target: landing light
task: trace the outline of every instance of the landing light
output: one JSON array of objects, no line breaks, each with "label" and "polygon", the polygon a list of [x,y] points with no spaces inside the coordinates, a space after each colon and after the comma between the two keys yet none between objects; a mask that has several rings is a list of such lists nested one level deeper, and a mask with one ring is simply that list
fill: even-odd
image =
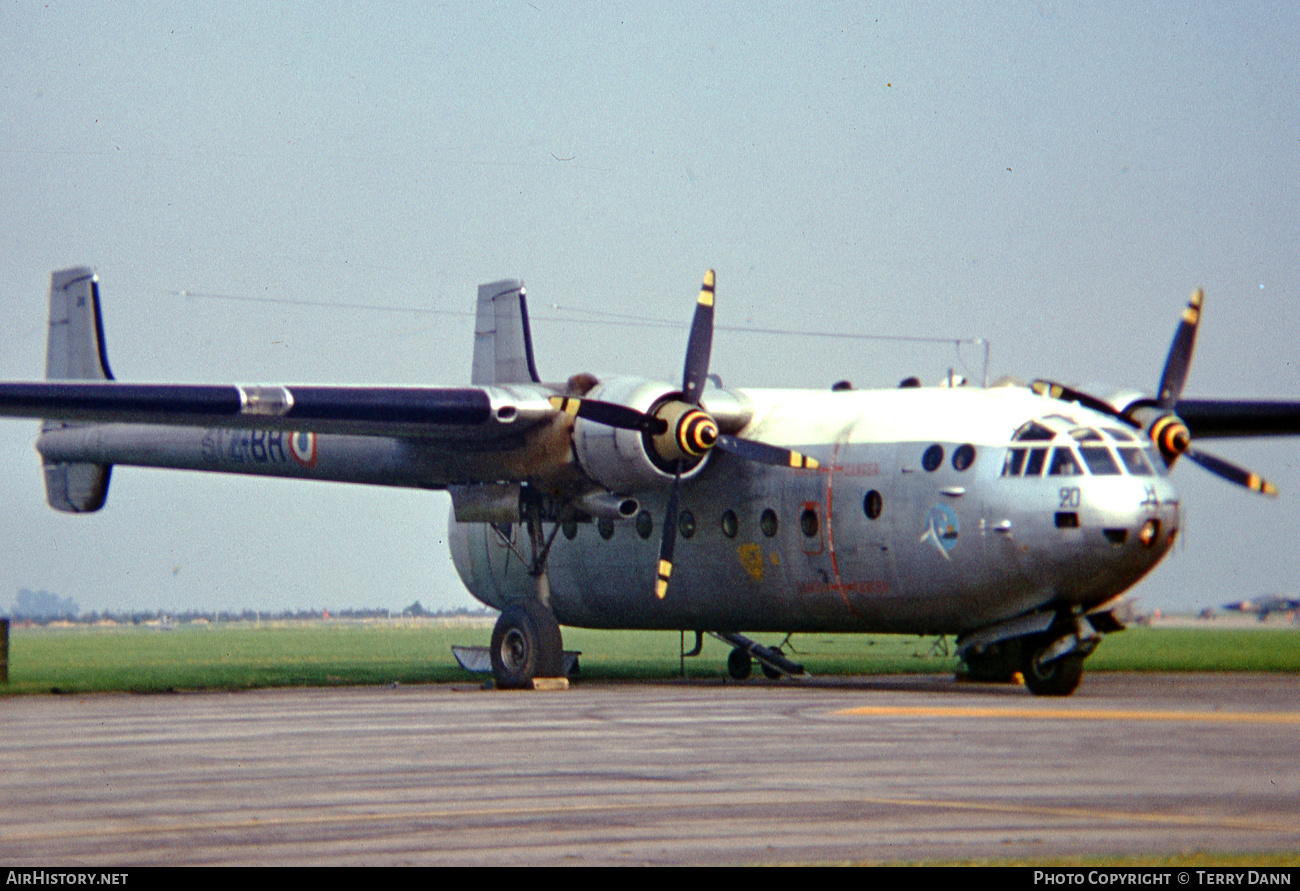
[{"label": "landing light", "polygon": [[1145,547],[1151,547],[1158,538],[1160,529],[1160,521],[1155,519],[1148,519],[1143,525],[1140,530],[1138,536],[1140,543]]}]

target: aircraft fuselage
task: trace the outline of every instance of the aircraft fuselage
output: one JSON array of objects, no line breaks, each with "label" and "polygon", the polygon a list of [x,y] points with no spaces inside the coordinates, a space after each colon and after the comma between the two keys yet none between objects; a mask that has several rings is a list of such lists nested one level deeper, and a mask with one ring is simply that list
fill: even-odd
[{"label": "aircraft fuselage", "polygon": [[[1014,386],[984,390],[957,388],[845,391],[740,390],[737,395],[754,409],[745,436],[797,450],[820,461],[817,471],[772,467],[717,452],[683,488],[677,554],[671,591],[661,602],[650,593],[667,491],[639,496],[642,509],[634,519],[568,523],[556,538],[548,559],[550,604],[561,624],[596,627],[779,631],[861,631],[959,634],[1043,607],[1091,609],[1128,589],[1165,556],[1180,525],[1179,499],[1160,461],[1141,436],[1107,416]],[[521,526],[452,522],[452,550],[457,568],[473,596],[494,607],[531,595],[536,584],[524,562],[528,541]]]}]

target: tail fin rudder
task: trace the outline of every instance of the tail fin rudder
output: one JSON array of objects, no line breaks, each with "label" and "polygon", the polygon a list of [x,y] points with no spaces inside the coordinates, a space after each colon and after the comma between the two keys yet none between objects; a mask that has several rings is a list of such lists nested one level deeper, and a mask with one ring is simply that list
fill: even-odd
[{"label": "tail fin rudder", "polygon": [[534,361],[525,295],[522,283],[516,280],[504,280],[479,286],[478,295],[471,383],[479,385],[540,382]]},{"label": "tail fin rudder", "polygon": [[88,267],[76,267],[52,273],[51,280],[46,376],[47,380],[114,380],[107,359],[100,308],[97,278]]},{"label": "tail fin rudder", "polygon": [[[46,380],[77,380],[108,381],[113,380],[106,353],[97,279],[90,268],[76,267],[54,272],[51,277],[49,322],[46,371]],[[48,504],[56,510],[75,513],[96,511],[105,503],[112,465],[76,462],[43,464]],[[46,420],[41,430],[45,432],[83,425],[56,420]]]}]

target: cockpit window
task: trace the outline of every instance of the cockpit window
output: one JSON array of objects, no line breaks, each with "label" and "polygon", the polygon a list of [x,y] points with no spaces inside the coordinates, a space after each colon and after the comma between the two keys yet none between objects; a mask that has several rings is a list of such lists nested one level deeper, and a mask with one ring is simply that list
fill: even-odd
[{"label": "cockpit window", "polygon": [[1002,471],[1002,477],[1039,477],[1045,473],[1050,476],[1165,476],[1165,467],[1140,434],[1118,426],[1087,427],[1068,417],[1054,414],[1025,422],[1011,435],[1012,442],[1005,455]]},{"label": "cockpit window", "polygon": [[1055,438],[1055,433],[1048,428],[1034,421],[1030,421],[1020,427],[1012,437],[1013,441],[1049,441]]},{"label": "cockpit window", "polygon": [[1049,476],[1067,476],[1082,475],[1082,470],[1072,449],[1065,447],[1057,447],[1054,451],[1049,471]]},{"label": "cockpit window", "polygon": [[1029,453],[1024,472],[1025,476],[1037,476],[1041,475],[1045,462],[1047,452],[1047,448],[1033,448]]},{"label": "cockpit window", "polygon": [[1018,476],[1022,471],[1027,450],[1023,448],[1010,448],[1007,453],[1002,472],[1002,476]]},{"label": "cockpit window", "polygon": [[1118,449],[1120,457],[1129,473],[1136,476],[1153,476],[1154,472],[1150,464],[1146,459],[1141,448],[1122,447]]},{"label": "cockpit window", "polygon": [[1104,446],[1081,446],[1080,452],[1091,474],[1100,476],[1109,475],[1121,475],[1121,470],[1110,450]]}]

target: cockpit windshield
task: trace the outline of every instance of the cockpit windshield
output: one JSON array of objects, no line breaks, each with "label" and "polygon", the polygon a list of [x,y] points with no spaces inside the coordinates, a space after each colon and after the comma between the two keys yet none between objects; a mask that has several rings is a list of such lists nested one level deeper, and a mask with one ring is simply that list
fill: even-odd
[{"label": "cockpit windshield", "polygon": [[1164,465],[1136,434],[1119,427],[1095,428],[1081,425],[1065,415],[1055,414],[1027,422],[1015,431],[1005,457],[1002,477],[1035,477],[1043,475],[1045,469],[1048,476],[1118,476],[1126,474],[1136,476],[1165,475]]}]

